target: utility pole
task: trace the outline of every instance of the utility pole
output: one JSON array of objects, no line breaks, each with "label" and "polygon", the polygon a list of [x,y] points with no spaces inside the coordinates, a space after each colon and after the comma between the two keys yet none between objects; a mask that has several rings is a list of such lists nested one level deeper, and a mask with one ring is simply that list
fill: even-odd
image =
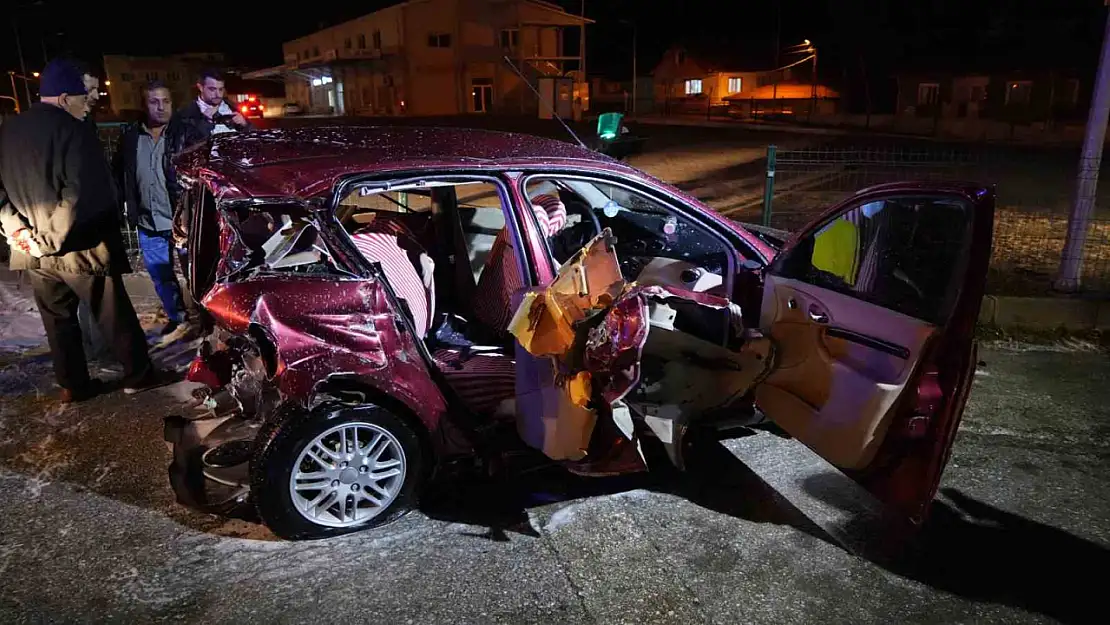
[{"label": "utility pole", "polygon": [[1110,12],[1108,12],[1099,64],[1096,76],[1077,177],[1077,190],[1068,225],[1068,230],[1055,287],[1059,291],[1073,292],[1079,289],[1083,255],[1095,203],[1099,171],[1110,110]]},{"label": "utility pole", "polygon": [[633,74],[632,81],[632,89],[633,93],[632,102],[632,113],[635,117],[637,110],[637,98],[638,94],[637,85],[638,74],[637,65],[637,28],[635,24],[633,24],[633,47],[632,70]]},{"label": "utility pole", "polygon": [[[15,37],[15,41],[22,75],[25,76],[27,75],[22,49],[18,26],[17,18],[13,18],[12,24]],[[29,108],[32,104],[32,102],[30,94],[29,87],[25,79],[24,83],[27,100]],[[14,78],[13,80],[13,92],[14,90]]]}]

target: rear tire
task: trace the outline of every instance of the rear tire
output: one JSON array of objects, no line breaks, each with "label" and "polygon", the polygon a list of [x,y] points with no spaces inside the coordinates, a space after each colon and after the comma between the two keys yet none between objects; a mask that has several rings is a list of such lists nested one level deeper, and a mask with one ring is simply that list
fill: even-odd
[{"label": "rear tire", "polygon": [[418,435],[404,420],[378,406],[349,407],[332,405],[310,412],[300,413],[266,432],[251,466],[251,490],[260,518],[276,535],[289,540],[315,539],[341,535],[386,524],[404,515],[415,506],[419,486],[425,474],[423,449]]}]

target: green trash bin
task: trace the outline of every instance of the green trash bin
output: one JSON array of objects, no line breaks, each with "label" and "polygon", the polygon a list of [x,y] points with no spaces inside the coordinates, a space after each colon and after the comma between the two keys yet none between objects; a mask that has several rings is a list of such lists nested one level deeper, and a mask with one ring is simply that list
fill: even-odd
[{"label": "green trash bin", "polygon": [[611,112],[600,115],[598,119],[597,132],[599,138],[604,141],[612,141],[620,136],[621,127],[621,123],[623,119],[623,114],[618,112]]}]

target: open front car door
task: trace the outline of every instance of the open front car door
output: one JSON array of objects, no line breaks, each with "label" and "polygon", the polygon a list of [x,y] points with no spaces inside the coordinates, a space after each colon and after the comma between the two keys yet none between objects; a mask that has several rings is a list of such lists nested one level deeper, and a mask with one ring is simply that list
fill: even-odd
[{"label": "open front car door", "polygon": [[791,239],[767,270],[760,319],[761,330],[776,344],[775,366],[755,390],[756,404],[772,421],[872,492],[896,516],[918,525],[924,520],[938,487],[968,395],[977,360],[974,333],[990,256],[994,203],[994,190],[967,185],[933,186],[902,184],[869,189],[836,207]]}]

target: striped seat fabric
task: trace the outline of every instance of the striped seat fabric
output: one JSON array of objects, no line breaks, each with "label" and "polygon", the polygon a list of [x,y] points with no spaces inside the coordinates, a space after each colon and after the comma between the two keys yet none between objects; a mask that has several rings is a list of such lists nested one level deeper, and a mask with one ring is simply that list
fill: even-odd
[{"label": "striped seat fabric", "polygon": [[434,285],[432,279],[433,264],[431,260],[416,243],[406,236],[364,230],[352,235],[353,243],[368,261],[379,263],[388,281],[398,296],[406,302],[411,312],[414,325],[422,339],[427,335],[435,312]]},{"label": "striped seat fabric", "polygon": [[[515,251],[509,239],[508,229],[504,227],[495,239],[475,289],[473,306],[475,315],[482,324],[500,334],[505,335],[512,315],[511,304],[513,294],[524,287],[517,265]],[[557,233],[566,225],[567,212],[564,204],[555,196],[544,194],[531,199],[533,211],[545,237],[550,237]]]},{"label": "striped seat fabric", "polygon": [[466,407],[476,414],[492,414],[504,400],[515,398],[515,380],[516,374],[514,358],[500,354],[464,354],[461,350],[451,349],[436,350],[433,356],[450,385]]}]

